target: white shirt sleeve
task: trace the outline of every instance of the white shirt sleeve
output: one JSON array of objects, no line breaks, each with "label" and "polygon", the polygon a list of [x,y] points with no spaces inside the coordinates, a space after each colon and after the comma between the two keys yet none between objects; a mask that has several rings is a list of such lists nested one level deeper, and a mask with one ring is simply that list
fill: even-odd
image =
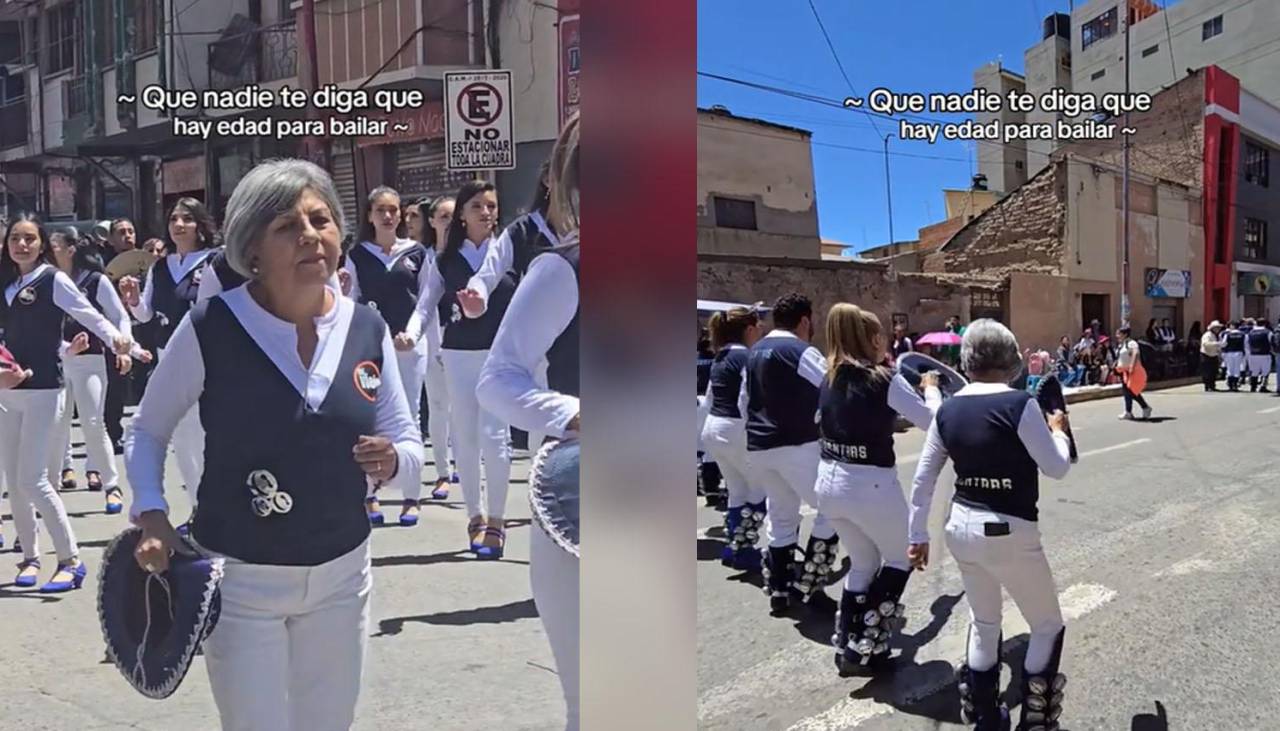
[{"label": "white shirt sleeve", "polygon": [[53,303],[79,323],[88,329],[106,344],[109,349],[114,349],[114,341],[122,333],[94,307],[65,273],[60,271],[55,274],[53,285]]},{"label": "white shirt sleeve", "polygon": [[[224,289],[216,272],[212,264],[207,263],[203,265],[203,270],[197,293],[196,304],[203,302],[221,293]],[[340,287],[337,291],[341,291]]]},{"label": "white shirt sleeve", "polygon": [[437,306],[445,291],[445,283],[434,261],[427,274],[426,285],[422,290],[414,311],[406,327],[406,333],[416,340],[425,334],[428,345],[428,354],[433,355],[438,351],[440,338],[437,320]]},{"label": "white shirt sleeve", "polygon": [[941,403],[941,392],[935,387],[928,387],[923,398],[902,374],[895,374],[890,383],[888,393],[888,406],[918,428],[924,430],[928,429],[937,408]]},{"label": "white shirt sleeve", "polygon": [[156,266],[167,266],[166,259],[158,259],[148,270],[137,307],[131,305],[129,309],[135,318],[140,322],[148,322],[154,317],[154,311],[152,307],[153,279],[152,274]]},{"label": "white shirt sleeve", "polygon": [[131,320],[111,281],[104,276],[99,279],[99,284],[95,294],[97,302],[102,306],[105,315],[125,337],[132,338]]},{"label": "white shirt sleeve", "polygon": [[1071,465],[1070,460],[1069,440],[1065,433],[1050,431],[1038,402],[1034,399],[1029,399],[1018,426],[1018,435],[1027,451],[1044,474],[1052,479],[1059,480],[1066,476]]},{"label": "white shirt sleeve", "polygon": [[508,226],[497,239],[491,242],[479,269],[468,282],[468,288],[476,291],[480,296],[483,302],[483,308],[481,314],[487,309],[487,301],[493,289],[507,272],[512,268],[514,260],[513,251],[513,246],[510,235],[513,226]]},{"label": "white shirt sleeve", "polygon": [[395,477],[387,484],[392,488],[404,490],[415,485],[420,478],[424,452],[419,425],[412,417],[399,373],[397,356],[389,330],[384,335],[382,346],[383,367],[382,382],[377,394],[376,409],[375,436],[385,437],[393,441],[398,461],[398,470]]},{"label": "white shirt sleeve", "polygon": [[537,258],[518,287],[504,316],[478,380],[477,393],[481,406],[504,422],[529,432],[541,432],[563,438],[566,434],[566,426],[579,411],[579,398],[543,388],[537,384],[534,374],[555,341],[571,322],[578,308],[578,286],[572,267],[559,255],[544,255]]},{"label": "white shirt sleeve", "polygon": [[747,418],[749,399],[749,393],[747,389],[747,381],[746,366],[741,370],[741,385],[737,404],[738,408],[738,412],[743,420]]},{"label": "white shirt sleeve", "polygon": [[908,538],[910,543],[930,543],[928,527],[930,509],[937,481],[948,459],[948,454],[938,432],[936,420],[929,426],[923,450],[914,476],[910,500],[910,510]]},{"label": "white shirt sleeve", "polygon": [[800,376],[811,383],[816,388],[820,388],[822,381],[826,374],[827,368],[826,360],[822,354],[816,347],[810,346],[804,352],[801,358],[797,369]]},{"label": "white shirt sleeve", "polygon": [[184,317],[175,329],[165,349],[165,354],[150,377],[146,391],[131,424],[125,448],[125,463],[132,495],[129,513],[131,521],[136,523],[138,516],[147,511],[158,510],[168,513],[168,504],[164,497],[164,468],[169,442],[178,423],[198,400],[203,391],[205,375],[203,360],[197,336],[189,318]]},{"label": "white shirt sleeve", "polygon": [[[349,251],[343,269],[348,272],[351,282],[351,289],[347,296],[354,301],[359,302],[361,294],[356,266],[352,260],[350,252]],[[358,243],[353,246],[359,246],[362,245]],[[341,293],[341,287],[337,290]]]}]

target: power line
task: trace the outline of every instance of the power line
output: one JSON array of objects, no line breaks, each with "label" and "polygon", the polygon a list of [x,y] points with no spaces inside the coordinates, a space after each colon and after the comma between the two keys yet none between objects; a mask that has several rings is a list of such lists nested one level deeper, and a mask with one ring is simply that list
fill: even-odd
[{"label": "power line", "polygon": [[[809,5],[834,60],[850,91],[851,95],[857,96],[857,93],[843,66],[838,54],[835,49],[830,37],[812,0],[809,0]],[[875,122],[873,118],[866,109],[862,108],[863,113],[867,116],[878,135],[883,136]]]}]

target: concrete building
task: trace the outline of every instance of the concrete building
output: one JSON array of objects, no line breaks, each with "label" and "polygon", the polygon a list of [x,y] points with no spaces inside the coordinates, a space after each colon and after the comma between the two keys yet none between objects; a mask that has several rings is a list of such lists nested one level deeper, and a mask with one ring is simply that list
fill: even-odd
[{"label": "concrete building", "polygon": [[820,260],[823,252],[819,232],[812,156],[809,131],[756,119],[735,116],[723,107],[697,110],[697,249],[699,253],[735,254]]},{"label": "concrete building", "polygon": [[[1005,192],[1018,187],[1028,179],[1027,147],[1025,143],[1002,144],[991,142],[980,142],[976,147],[979,171],[986,176],[991,189],[998,192]],[[1011,90],[1026,91],[1026,80],[1023,76],[1003,67],[999,61],[982,66],[974,74],[974,87],[1005,97]],[[1012,111],[1006,106],[998,113],[983,112],[974,114],[975,124],[984,125],[999,120],[1002,128],[1008,125],[1025,122],[1025,114]]]},{"label": "concrete building", "polygon": [[[375,185],[390,184],[407,199],[453,192],[463,181],[482,176],[498,183],[503,220],[512,218],[532,200],[538,168],[552,145],[566,110],[577,105],[577,0],[542,3],[489,3],[478,0],[445,0],[428,4],[411,0],[315,0],[316,63],[313,74],[303,43],[308,22],[299,3],[250,0],[197,0],[179,5],[128,0],[42,0],[0,7],[0,58],[21,60],[9,65],[0,100],[0,177],[7,207],[36,210],[56,221],[134,215],[143,236],[161,233],[163,212],[181,195],[199,197],[219,215],[237,181],[257,162],[270,157],[308,155],[332,172],[350,221],[359,222],[360,201]],[[418,89],[428,101],[419,108],[345,115],[390,120],[385,137],[318,138],[306,146],[301,138],[263,135],[184,137],[173,134],[174,117],[305,118],[305,110],[204,109],[162,113],[147,107],[139,96],[151,84],[175,91],[238,90],[247,86],[309,88],[312,83],[347,89]],[[480,174],[445,170],[442,80],[446,70],[512,68],[517,171]]]},{"label": "concrete building", "polygon": [[944,244],[969,221],[998,201],[1000,196],[995,191],[985,190],[985,181],[975,180],[975,185],[968,189],[943,189],[946,220],[918,229],[919,238],[913,241],[897,242],[862,251],[858,255],[865,259],[883,261],[899,272],[918,272],[922,270],[924,258]]}]

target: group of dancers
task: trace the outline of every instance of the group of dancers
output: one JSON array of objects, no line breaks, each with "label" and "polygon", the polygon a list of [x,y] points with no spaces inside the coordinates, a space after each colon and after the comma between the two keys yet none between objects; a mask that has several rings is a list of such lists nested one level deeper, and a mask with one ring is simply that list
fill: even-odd
[{"label": "group of dancers", "polygon": [[[166,255],[143,278],[124,277],[115,288],[79,242],[53,239],[35,214],[20,214],[9,223],[0,257],[0,324],[7,355],[0,367],[0,457],[23,553],[18,585],[33,586],[40,568],[35,519],[39,511],[57,549],[58,565],[41,592],[79,589],[87,573],[61,499],[51,483],[65,450],[50,449],[68,417],[63,385],[70,383],[85,429],[89,468],[108,492],[108,512],[120,511],[119,475],[101,424],[104,370],[153,358],[131,340],[130,320],[161,323],[157,365],[127,433],[124,460],[130,489],[129,520],[143,529],[135,556],[143,570],[162,575],[175,553],[198,551],[225,559],[219,622],[205,644],[210,680],[224,729],[337,729],[351,726],[362,675],[369,618],[371,525],[384,522],[378,495],[386,487],[402,494],[400,525],[415,526],[422,503],[420,406],[425,400],[435,465],[430,498],[447,499],[451,482],[449,445],[468,512],[467,548],[479,558],[502,558],[511,460],[508,425],[529,431],[531,450],[545,437],[568,439],[577,435],[578,118],[567,121],[546,164],[533,208],[500,232],[496,188],[485,181],[466,183],[455,196],[406,202],[388,186],[371,191],[353,245],[344,246],[347,224],[330,174],[307,161],[287,159],[263,162],[241,180],[230,198],[221,230],[200,200],[180,198],[168,213]],[[577,563],[546,552],[534,530],[531,569],[532,589],[559,668],[570,729],[577,729]],[[180,536],[166,499],[164,465],[171,446],[193,511]]]},{"label": "group of dancers", "polygon": [[1273,329],[1267,321],[1248,318],[1230,322],[1225,326],[1215,319],[1202,338],[1200,345],[1205,391],[1217,391],[1216,382],[1220,371],[1225,367],[1227,389],[1233,392],[1240,391],[1247,378],[1250,392],[1268,393],[1268,380],[1271,373],[1276,370],[1275,354],[1280,353],[1280,323]]},{"label": "group of dancers", "polygon": [[[875,314],[848,303],[834,304],[825,321],[826,356],[811,344],[816,330],[810,300],[796,293],[779,298],[771,310],[773,329],[765,333],[761,313],[744,307],[713,315],[708,326],[715,353],[700,415],[702,447],[718,462],[728,492],[722,564],[743,571],[761,571],[773,614],[787,613],[797,602],[815,611],[837,609],[832,640],[841,676],[890,668],[894,633],[905,625],[903,594],[913,570],[926,570],[930,557],[929,515],[936,482],[947,459],[953,460],[956,479],[944,540],[959,568],[971,611],[966,658],[959,672],[960,705],[967,721],[980,731],[1009,728],[1009,711],[1000,701],[1002,589],[1010,594],[1031,627],[1023,673],[1021,731],[1058,728],[1065,677],[1059,673],[1065,626],[1038,528],[1039,475],[1062,480],[1071,465],[1068,419],[1060,410],[1046,415],[1034,397],[1009,385],[1023,371],[1019,347],[1011,331],[993,320],[975,320],[964,333],[959,361],[969,383],[944,398],[937,373],[924,373],[918,388],[889,365],[887,336]],[[893,435],[899,415],[927,433],[908,502],[897,476]],[[850,561],[838,605],[823,590],[838,574],[838,550],[843,543]],[[800,547],[802,502],[817,510],[804,550]],[[755,547],[761,534],[767,539],[764,551]]]}]

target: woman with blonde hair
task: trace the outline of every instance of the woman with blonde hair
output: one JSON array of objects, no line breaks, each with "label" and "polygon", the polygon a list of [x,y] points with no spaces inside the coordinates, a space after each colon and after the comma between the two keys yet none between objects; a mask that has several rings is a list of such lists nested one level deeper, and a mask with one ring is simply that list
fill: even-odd
[{"label": "woman with blonde hair", "polygon": [[729,542],[723,549],[721,560],[725,566],[746,571],[759,570],[762,556],[754,546],[767,512],[765,491],[762,485],[752,485],[748,477],[746,421],[747,392],[745,386],[749,349],[761,336],[759,317],[754,309],[740,307],[712,314],[708,325],[712,348],[715,352],[711,367],[705,402],[710,408],[701,434],[704,447],[719,467],[728,493],[725,526]]},{"label": "woman with blonde hair", "polygon": [[831,522],[849,552],[851,565],[845,580],[833,637],[837,667],[843,674],[859,667],[879,668],[890,657],[889,636],[903,624],[900,600],[911,570],[907,555],[908,507],[897,476],[893,437],[896,419],[900,413],[920,429],[928,428],[941,397],[934,374],[925,374],[923,399],[902,375],[894,375],[881,364],[888,343],[877,315],[846,302],[833,305],[827,319],[828,368],[819,393],[821,460],[815,489],[819,510]]}]

